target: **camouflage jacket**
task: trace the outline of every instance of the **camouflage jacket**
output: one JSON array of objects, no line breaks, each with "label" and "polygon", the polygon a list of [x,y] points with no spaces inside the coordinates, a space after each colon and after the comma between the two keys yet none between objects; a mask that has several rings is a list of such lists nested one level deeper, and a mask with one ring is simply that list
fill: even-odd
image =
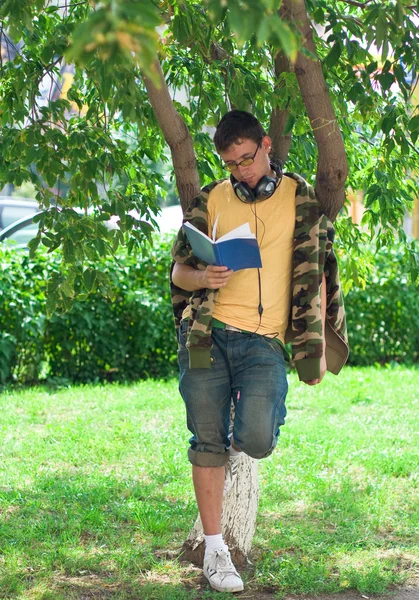
[{"label": "camouflage jacket", "polygon": [[[320,286],[324,272],[326,276],[327,300],[325,332],[327,370],[337,374],[345,363],[349,353],[342,293],[340,289],[337,262],[332,247],[334,228],[326,215],[322,214],[313,188],[299,175],[292,173],[285,174],[297,181],[296,196],[296,215],[293,252],[292,295],[287,340],[292,344],[292,357],[301,380],[310,380],[320,377],[320,360],[323,354],[323,330],[320,307]],[[187,341],[191,368],[210,368],[210,353],[212,346],[212,313],[217,290],[203,289],[190,293],[175,286],[171,277],[171,290],[176,330],[179,326],[183,311],[189,303],[191,310],[188,326]],[[189,221],[196,227],[208,235],[207,204],[210,192],[220,182],[216,181],[202,189],[199,195],[193,200],[184,216],[184,222]],[[194,256],[186,235],[181,227],[175,240],[172,250],[173,267],[176,261],[201,270],[206,269],[206,263]]]}]

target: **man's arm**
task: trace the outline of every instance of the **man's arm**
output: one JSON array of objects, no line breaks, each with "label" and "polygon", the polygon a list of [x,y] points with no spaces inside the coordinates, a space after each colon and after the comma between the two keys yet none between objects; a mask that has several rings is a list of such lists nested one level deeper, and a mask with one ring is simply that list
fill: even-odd
[{"label": "man's arm", "polygon": [[325,374],[327,368],[326,359],[326,343],[325,334],[326,312],[327,298],[326,281],[326,277],[323,272],[322,280],[321,301],[321,311],[322,329],[323,347],[323,351],[321,360],[320,365],[320,378],[303,382],[309,385],[315,385],[321,382]]},{"label": "man's arm", "polygon": [[218,289],[226,285],[233,271],[224,266],[207,266],[205,270],[198,270],[191,266],[176,262],[172,272],[172,282],[178,287],[184,290],[193,292],[202,289]]}]

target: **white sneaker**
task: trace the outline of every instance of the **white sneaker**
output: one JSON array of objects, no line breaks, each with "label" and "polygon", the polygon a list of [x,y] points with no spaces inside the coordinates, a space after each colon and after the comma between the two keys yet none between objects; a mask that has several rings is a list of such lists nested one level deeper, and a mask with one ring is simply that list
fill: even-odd
[{"label": "white sneaker", "polygon": [[224,496],[228,494],[233,487],[236,479],[243,453],[240,453],[236,455],[230,455],[229,460],[225,466],[225,478],[223,492]]},{"label": "white sneaker", "polygon": [[243,590],[243,582],[232,562],[229,551],[221,548],[212,551],[204,560],[203,571],[204,575],[207,579],[211,587],[217,591],[224,592],[238,592]]}]

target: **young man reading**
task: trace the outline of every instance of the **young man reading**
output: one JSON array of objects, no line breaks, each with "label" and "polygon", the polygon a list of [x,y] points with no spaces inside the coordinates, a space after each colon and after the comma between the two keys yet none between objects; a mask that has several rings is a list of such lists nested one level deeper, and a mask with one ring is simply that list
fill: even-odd
[{"label": "young man reading", "polygon": [[[248,112],[234,110],[227,113],[219,123],[214,138],[215,146],[231,176],[226,179],[206,186],[185,213],[185,219],[209,236],[215,222],[217,238],[245,223],[249,224],[259,243],[263,267],[233,271],[226,266],[210,266],[194,255],[184,231],[180,230],[173,246],[172,295],[179,340],[180,391],[186,406],[188,427],[192,434],[188,456],[191,463],[195,493],[205,535],[204,575],[215,590],[236,592],[243,590],[243,582],[233,564],[221,532],[221,515],[226,483],[226,465],[239,461],[241,451],[256,459],[268,457],[275,447],[286,413],[287,382],[284,349],[287,329],[292,346],[292,354],[300,379],[309,385],[320,384],[326,369],[338,374],[348,355],[344,314],[336,263],[332,248],[333,228],[326,216],[322,214],[313,189],[297,174],[282,174],[280,167],[270,162],[271,141],[257,119]],[[229,435],[231,401],[235,407],[234,431]]]}]

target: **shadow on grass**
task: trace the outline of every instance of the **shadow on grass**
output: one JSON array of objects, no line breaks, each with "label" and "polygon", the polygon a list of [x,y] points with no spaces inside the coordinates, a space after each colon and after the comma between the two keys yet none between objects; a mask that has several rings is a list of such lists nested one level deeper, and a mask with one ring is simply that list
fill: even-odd
[{"label": "shadow on grass", "polygon": [[[98,576],[82,576],[78,578],[64,577],[56,577],[48,582],[48,590],[38,588],[35,592],[35,597],[40,600],[231,600],[231,594],[220,593],[201,589],[200,585],[193,589],[186,589],[184,584],[154,583],[145,583],[133,581],[113,583],[106,579]],[[273,599],[274,595],[262,594],[258,598],[265,600]],[[11,598],[16,597],[8,595],[1,598]],[[32,599],[34,590],[30,592]],[[253,596],[254,600],[257,600],[258,596]]]},{"label": "shadow on grass", "polygon": [[[196,515],[194,506],[183,500],[167,499],[164,486],[144,485],[134,480],[123,480],[100,473],[93,475],[60,473],[56,475],[40,477],[30,489],[0,489],[0,551],[2,558],[0,565],[0,580],[1,598],[26,598],[25,591],[32,597],[58,600],[58,589],[67,589],[62,598],[85,597],[145,598],[141,590],[148,588],[138,582],[141,577],[146,578],[148,573],[154,572],[163,580],[166,576],[179,581],[181,570],[176,560],[158,556],[158,549],[172,550],[175,555]],[[87,592],[80,596],[71,591],[80,578],[86,578],[100,579],[101,591],[96,590],[97,596]],[[173,598],[188,598],[175,589]],[[115,586],[121,589],[115,593]]]},{"label": "shadow on grass", "polygon": [[[96,599],[135,600],[203,600],[207,598],[223,599],[223,595],[209,591],[201,573],[178,561],[178,552],[196,516],[195,503],[167,497],[163,479],[158,486],[105,474],[99,472],[95,474],[63,473],[38,477],[30,489],[0,489],[0,506],[2,517],[0,524],[0,586],[2,599],[71,600]],[[255,590],[270,589],[277,593],[332,593],[355,588],[362,593],[381,593],[393,584],[401,583],[409,567],[404,551],[409,552],[409,541],[403,543],[391,532],[378,527],[370,510],[369,496],[375,492],[373,487],[361,487],[349,479],[342,479],[337,489],[331,489],[326,482],[313,487],[308,501],[287,510],[284,504],[259,516],[259,547],[254,551],[255,567],[244,575],[256,598],[265,596]],[[414,545],[419,541],[411,539],[412,554]]]},{"label": "shadow on grass", "polygon": [[[97,577],[61,578],[52,582],[50,590],[39,596],[40,600],[164,600],[201,600],[215,598],[213,594],[196,590],[186,590],[184,585],[180,584],[156,583],[125,582],[111,583],[107,580]],[[220,599],[231,600],[231,596],[222,594]]]}]

